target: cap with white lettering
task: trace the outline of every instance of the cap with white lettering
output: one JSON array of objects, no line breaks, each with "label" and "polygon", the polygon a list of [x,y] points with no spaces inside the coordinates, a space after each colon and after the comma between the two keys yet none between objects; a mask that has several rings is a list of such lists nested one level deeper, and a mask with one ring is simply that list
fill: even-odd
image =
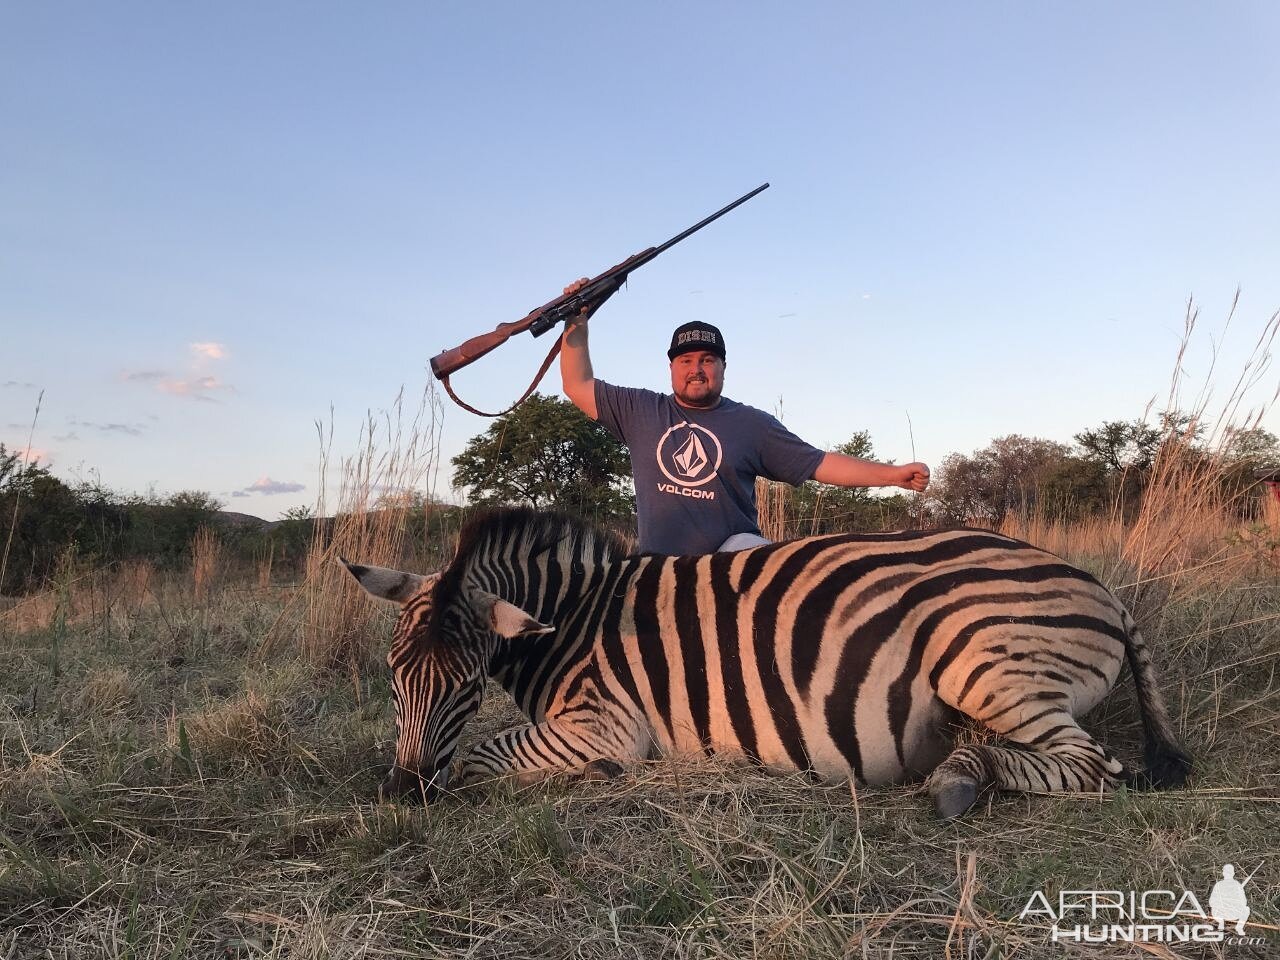
[{"label": "cap with white lettering", "polygon": [[679,326],[673,333],[668,354],[669,361],[682,354],[695,351],[710,352],[725,361],[726,353],[723,337],[718,328],[702,321],[692,321]]}]

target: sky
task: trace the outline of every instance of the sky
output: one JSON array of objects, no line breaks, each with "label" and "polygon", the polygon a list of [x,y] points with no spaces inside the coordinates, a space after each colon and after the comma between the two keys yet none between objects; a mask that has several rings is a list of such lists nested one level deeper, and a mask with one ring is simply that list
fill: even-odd
[{"label": "sky", "polygon": [[[1182,367],[1184,382],[1224,400],[1266,322],[1280,306],[1280,6],[1270,3],[586,3],[48,3],[0,5],[0,442],[52,464],[55,474],[127,492],[206,490],[235,510],[271,519],[318,498],[324,423],[330,465],[358,450],[361,424],[404,394],[411,409],[430,387],[429,358],[549,300],[566,284],[661,242],[764,181],[772,187],[637,272],[591,322],[595,375],[618,384],[669,389],[665,350],[674,326],[698,318],[722,327],[728,351],[725,395],[773,412],[810,443],[828,448],[868,429],[879,459],[933,463],[1012,433],[1070,442],[1075,432],[1165,405],[1190,300],[1201,313]],[[522,393],[550,342],[523,335],[454,376],[454,388],[474,405],[500,410]],[[451,459],[487,424],[443,400],[432,491],[450,497]],[[1254,391],[1258,405],[1274,396],[1278,375],[1266,369]]]}]

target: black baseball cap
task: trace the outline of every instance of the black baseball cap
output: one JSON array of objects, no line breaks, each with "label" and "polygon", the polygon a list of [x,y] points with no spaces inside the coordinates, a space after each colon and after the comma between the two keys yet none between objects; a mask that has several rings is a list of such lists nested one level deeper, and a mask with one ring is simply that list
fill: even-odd
[{"label": "black baseball cap", "polygon": [[668,354],[669,361],[682,354],[695,351],[704,351],[714,354],[722,360],[727,359],[723,336],[717,327],[701,321],[691,321],[676,328],[673,333]]}]

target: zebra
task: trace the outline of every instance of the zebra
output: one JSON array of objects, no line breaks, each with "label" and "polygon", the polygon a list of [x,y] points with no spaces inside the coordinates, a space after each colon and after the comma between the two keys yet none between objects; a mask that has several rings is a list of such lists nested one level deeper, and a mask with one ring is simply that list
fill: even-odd
[{"label": "zebra", "polygon": [[[458,786],[503,777],[525,785],[562,772],[600,778],[622,774],[625,764],[659,755],[738,755],[768,767],[875,786],[925,780],[941,817],[965,813],[984,790],[1090,792],[1139,781],[1160,787],[1180,785],[1192,765],[1173,728],[1144,642],[1125,606],[1092,576],[1042,549],[995,532],[971,529],[820,535],[729,553],[676,557],[630,554],[618,538],[568,516],[502,507],[464,525],[453,561],[441,572],[427,576],[342,561],[369,595],[402,606],[389,653],[397,732],[395,760],[381,793],[388,798],[417,791],[429,802],[450,784],[450,761],[491,677],[509,693],[531,723],[476,744],[461,761]],[[1137,778],[1075,722],[1111,690],[1127,656],[1146,735],[1146,778]],[[1011,744],[954,744],[956,723],[966,716]]]}]

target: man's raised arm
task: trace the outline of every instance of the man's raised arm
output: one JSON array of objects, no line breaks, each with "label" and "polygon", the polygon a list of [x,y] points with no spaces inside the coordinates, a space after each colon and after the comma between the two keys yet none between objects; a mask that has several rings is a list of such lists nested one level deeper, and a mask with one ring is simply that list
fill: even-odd
[{"label": "man's raised arm", "polygon": [[[588,321],[593,309],[585,307],[580,315],[567,320],[561,342],[560,365],[563,391],[570,401],[594,421],[598,418],[595,398],[594,377],[588,345]],[[564,294],[571,294],[588,282],[586,277],[565,287]]]}]

